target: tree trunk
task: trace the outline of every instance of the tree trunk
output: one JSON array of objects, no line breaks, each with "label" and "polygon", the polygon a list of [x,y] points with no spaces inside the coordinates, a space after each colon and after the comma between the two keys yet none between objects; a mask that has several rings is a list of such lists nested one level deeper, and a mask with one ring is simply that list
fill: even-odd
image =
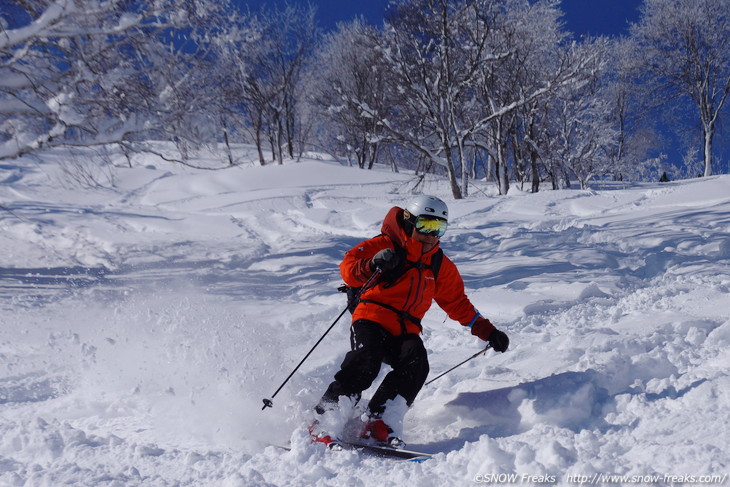
[{"label": "tree trunk", "polygon": [[279,165],[283,165],[283,153],[284,141],[283,126],[280,114],[277,118],[277,122],[275,132],[275,138],[274,142],[276,145],[276,159]]},{"label": "tree trunk", "polygon": [[707,177],[711,176],[713,174],[712,161],[714,126],[712,123],[704,124],[703,130],[704,140],[704,163],[705,167],[704,172],[704,176]]},{"label": "tree trunk", "polygon": [[461,169],[461,194],[463,198],[468,197],[469,165],[466,160],[463,147],[463,141],[459,139],[458,144],[458,153],[459,161]]},{"label": "tree trunk", "polygon": [[224,142],[226,147],[226,151],[229,163],[230,166],[234,165],[233,157],[232,156],[232,152],[229,141],[228,132],[225,122],[223,124],[223,130]]},{"label": "tree trunk", "polygon": [[263,141],[262,140],[262,127],[263,125],[260,113],[259,115],[254,128],[255,134],[255,143],[257,150],[260,165],[264,166],[266,162],[263,152],[262,145]]},{"label": "tree trunk", "polygon": [[531,149],[530,152],[531,178],[531,192],[535,193],[539,192],[540,176],[538,165],[538,156],[536,152]]},{"label": "tree trunk", "polygon": [[509,190],[509,183],[507,171],[507,164],[504,155],[504,148],[500,140],[498,140],[496,145],[497,155],[495,163],[497,171],[497,182],[500,195],[506,195]]},{"label": "tree trunk", "polygon": [[[527,149],[529,152],[531,175],[531,192],[535,193],[539,192],[540,178],[540,173],[538,165],[539,155],[533,144],[528,144]],[[530,139],[534,141],[538,135],[536,133],[534,116],[531,116],[528,126],[529,135]]]},{"label": "tree trunk", "polygon": [[565,169],[561,169],[561,188],[559,189],[570,189],[571,187],[570,177],[568,173]]},{"label": "tree trunk", "polygon": [[485,168],[485,181],[496,181],[496,172],[495,168],[494,159],[488,152],[486,158],[487,162]]},{"label": "tree trunk", "polygon": [[507,172],[507,167],[505,161],[502,161],[498,167],[498,172],[499,194],[504,195],[508,194],[509,188],[509,180]]},{"label": "tree trunk", "polygon": [[379,145],[380,144],[372,144],[370,145],[371,149],[371,156],[368,165],[367,170],[371,170],[378,157]]},{"label": "tree trunk", "polygon": [[445,153],[445,158],[447,162],[447,169],[448,175],[453,197],[458,200],[463,198],[463,197],[457,178],[456,172],[451,161],[451,150],[447,146]]}]

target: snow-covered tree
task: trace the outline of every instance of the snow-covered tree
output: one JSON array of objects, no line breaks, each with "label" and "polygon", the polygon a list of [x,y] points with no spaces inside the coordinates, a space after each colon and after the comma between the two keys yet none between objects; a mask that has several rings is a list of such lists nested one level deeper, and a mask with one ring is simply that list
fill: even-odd
[{"label": "snow-covered tree", "polygon": [[377,48],[379,32],[376,28],[365,24],[360,18],[351,23],[339,25],[337,31],[327,37],[312,67],[311,101],[318,109],[323,142],[336,154],[355,161],[359,167],[370,169],[378,161],[385,136],[383,126],[379,121],[386,116],[388,109],[395,101],[390,98],[391,92],[388,87],[388,72],[382,58],[381,51]]},{"label": "snow-covered tree", "polygon": [[609,60],[603,83],[602,95],[608,104],[609,111],[606,123],[613,127],[615,136],[603,149],[611,164],[610,171],[615,180],[644,178],[646,161],[648,160],[650,150],[657,145],[658,138],[655,126],[655,117],[651,116],[652,105],[649,87],[636,82],[643,70],[642,58],[636,54],[637,45],[630,39],[620,38],[609,43]]},{"label": "snow-covered tree", "polygon": [[[554,141],[550,157],[552,161],[554,187],[568,187],[569,181],[565,179],[565,175],[573,175],[578,181],[582,189],[587,189],[590,181],[594,178],[609,173],[613,169],[612,161],[604,149],[617,139],[614,126],[610,121],[611,106],[601,91],[603,87],[601,83],[602,55],[597,53],[594,57],[597,62],[591,79],[581,86],[574,86],[559,91],[558,96],[552,101],[553,108],[550,119],[550,138]],[[581,49],[596,49],[597,45],[584,45]]]},{"label": "snow-covered tree", "polygon": [[655,95],[660,99],[672,101],[678,98],[690,101],[697,111],[703,137],[704,176],[713,174],[713,140],[718,122],[730,91],[730,9],[727,0],[645,0],[641,8],[641,17],[638,23],[631,26],[631,34],[638,46],[637,53],[643,61],[646,79],[653,83]]},{"label": "snow-covered tree", "polygon": [[141,87],[139,63],[144,62],[139,48],[173,24],[184,13],[176,13],[170,2],[162,1],[152,3],[90,0],[26,0],[9,2],[14,14],[11,22],[5,19],[0,23],[0,159],[18,156],[44,147],[72,144],[104,144],[129,139],[133,134],[148,130],[147,120],[138,116],[138,106],[149,93],[144,90],[134,93],[128,87]]},{"label": "snow-covered tree", "polygon": [[389,136],[427,158],[432,163],[444,168],[448,175],[453,196],[457,199],[467,195],[468,166],[466,141],[482,121],[477,119],[467,120],[463,114],[477,103],[475,87],[482,64],[504,53],[489,52],[487,42],[490,31],[484,11],[488,9],[488,2],[480,0],[405,0],[390,3],[392,10],[385,27],[383,42],[380,48],[392,78],[393,97],[399,101],[384,118],[363,104],[360,108],[369,116],[376,117]]},{"label": "snow-covered tree", "polygon": [[499,47],[491,49],[509,53],[495,62],[485,63],[480,84],[481,106],[487,111],[481,118],[486,121],[476,133],[474,143],[488,151],[500,193],[507,194],[511,173],[521,173],[521,178],[533,178],[532,190],[537,191],[540,176],[539,165],[554,159],[554,139],[549,136],[552,116],[556,113],[553,101],[562,93],[578,90],[595,77],[595,71],[602,61],[602,50],[583,47],[574,43],[568,42],[559,22],[560,12],[555,1],[532,2],[521,0],[504,0],[494,17],[494,30],[499,34],[492,37]]},{"label": "snow-covered tree", "polygon": [[494,177],[501,194],[506,194],[509,189],[510,176],[515,173],[520,180],[533,179],[532,191],[537,191],[539,183],[538,161],[542,158],[541,151],[545,149],[545,128],[541,127],[545,119],[545,108],[553,96],[553,91],[563,84],[571,81],[571,76],[565,76],[574,61],[561,59],[561,46],[567,36],[560,29],[559,18],[561,14],[555,1],[529,2],[516,0],[503,3],[492,15],[495,35],[491,36],[492,50],[509,53],[497,61],[483,65],[478,87],[482,103],[479,105],[490,118],[490,123],[478,131],[473,141],[478,147],[486,151],[490,160],[489,175]]},{"label": "snow-covered tree", "polygon": [[247,44],[246,49],[234,53],[228,57],[235,68],[232,72],[233,80],[231,95],[237,96],[258,150],[260,163],[265,164],[263,149],[266,142],[276,162],[282,163],[285,155],[291,158],[295,155],[295,143],[297,136],[299,99],[302,95],[300,88],[306,66],[313,56],[320,38],[320,33],[315,20],[316,11],[313,7],[287,6],[283,8],[261,9],[257,14],[254,22],[257,35],[256,42]]},{"label": "snow-covered tree", "polygon": [[43,148],[57,146],[119,144],[130,150],[139,150],[143,141],[152,138],[175,141],[183,160],[190,148],[216,139],[217,118],[211,102],[215,97],[215,85],[208,86],[203,73],[210,73],[210,46],[202,32],[211,32],[214,18],[221,19],[229,5],[225,2],[204,2],[193,0],[159,0],[151,3],[121,0],[12,0],[15,22],[3,21],[0,33],[0,158],[14,157]]}]

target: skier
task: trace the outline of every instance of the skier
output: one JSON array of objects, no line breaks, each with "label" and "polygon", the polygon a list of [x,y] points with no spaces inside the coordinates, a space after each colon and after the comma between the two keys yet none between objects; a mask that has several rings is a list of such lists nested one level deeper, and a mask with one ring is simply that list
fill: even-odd
[{"label": "skier", "polygon": [[[347,353],[338,372],[315,408],[318,416],[337,408],[340,396],[348,396],[355,404],[376,378],[383,362],[392,367],[370,400],[365,414],[361,438],[396,447],[405,445],[383,419],[387,402],[401,396],[410,407],[427,378],[429,368],[426,351],[420,336],[422,330],[421,321],[433,300],[454,320],[469,328],[472,334],[488,342],[495,351],[505,352],[510,344],[507,335],[496,328],[476,310],[465,294],[464,284],[456,265],[441,252],[439,241],[446,231],[448,220],[448,206],[439,198],[422,195],[412,199],[404,209],[393,206],[383,221],[380,235],[360,243],[346,253],[339,269],[346,284],[354,288],[361,286],[378,270],[382,272],[375,285],[364,290],[353,313],[351,331],[351,351]],[[335,449],[340,445],[316,420],[309,430],[314,440]]]}]

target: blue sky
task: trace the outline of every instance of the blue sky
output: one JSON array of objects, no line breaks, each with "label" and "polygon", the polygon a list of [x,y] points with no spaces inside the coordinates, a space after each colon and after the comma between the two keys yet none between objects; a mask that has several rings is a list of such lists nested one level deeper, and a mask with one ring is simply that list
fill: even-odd
[{"label": "blue sky", "polygon": [[568,30],[578,35],[606,35],[613,36],[627,33],[629,22],[637,22],[639,15],[639,8],[642,0],[563,0],[561,9],[566,13],[564,18]]},{"label": "blue sky", "polygon": [[[612,36],[626,33],[629,21],[633,22],[638,19],[638,7],[642,4],[641,0],[562,0],[562,9],[565,13],[564,20],[569,31],[574,32],[577,36],[586,35],[608,35]],[[337,22],[348,21],[359,15],[364,16],[367,21],[373,24],[380,24],[389,0],[309,0],[318,10],[317,17],[321,26],[328,30],[333,29]],[[242,5],[246,5],[255,12],[262,5],[273,5],[284,6],[287,0],[237,0]],[[296,4],[298,0],[288,0],[292,4]],[[306,5],[308,0],[303,0],[299,3]]]},{"label": "blue sky", "polygon": [[[562,9],[565,13],[564,19],[568,29],[578,35],[615,35],[625,33],[629,21],[636,21],[638,17],[638,8],[643,0],[562,0]],[[284,6],[287,2],[291,4],[311,4],[317,7],[318,11],[317,17],[321,26],[328,30],[333,29],[337,22],[349,21],[359,15],[363,15],[369,23],[379,25],[390,0],[233,0],[238,4],[249,7],[252,11],[256,11],[263,5],[273,5]],[[16,13],[12,10],[1,12],[8,21],[19,20]]]}]

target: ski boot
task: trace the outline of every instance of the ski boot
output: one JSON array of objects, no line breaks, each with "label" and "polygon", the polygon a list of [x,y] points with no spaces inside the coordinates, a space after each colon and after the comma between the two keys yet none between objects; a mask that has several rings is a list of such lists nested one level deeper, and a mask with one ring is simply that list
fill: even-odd
[{"label": "ski boot", "polygon": [[316,420],[307,428],[313,443],[322,443],[330,450],[335,451],[339,451],[343,449],[341,442],[335,437],[329,434],[322,429],[318,421]]},{"label": "ski boot", "polygon": [[394,448],[402,448],[405,446],[405,442],[396,436],[391,428],[380,418],[370,418],[365,423],[360,438],[364,440],[373,440],[379,445]]}]

